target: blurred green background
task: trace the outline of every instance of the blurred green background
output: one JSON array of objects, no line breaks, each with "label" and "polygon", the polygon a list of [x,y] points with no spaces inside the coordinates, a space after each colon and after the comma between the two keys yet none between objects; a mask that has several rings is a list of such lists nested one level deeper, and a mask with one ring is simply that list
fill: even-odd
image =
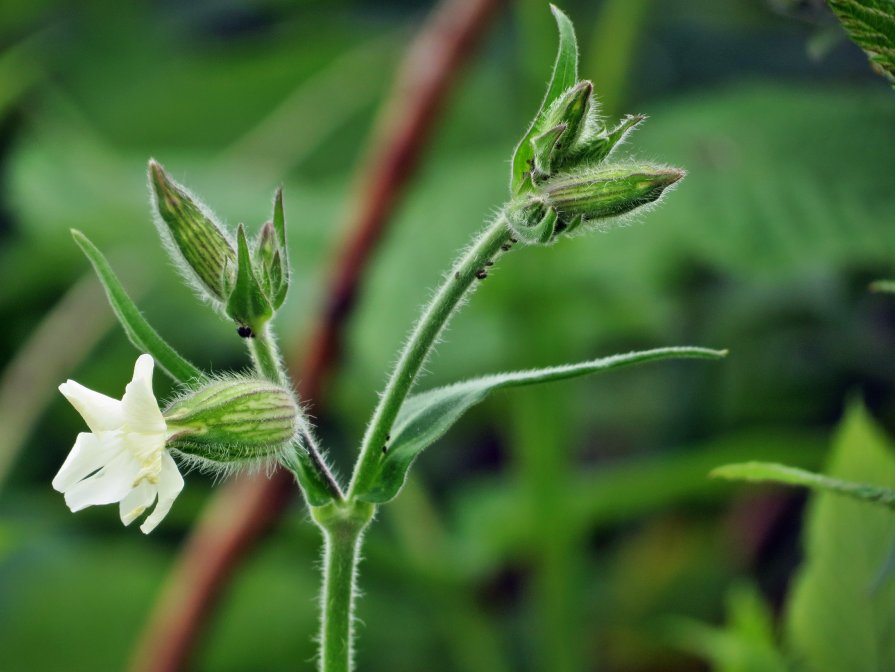
[{"label": "blurred green background", "polygon": [[[465,670],[638,671],[707,669],[670,622],[680,617],[722,624],[729,599],[757,590],[778,609],[800,559],[801,494],[711,482],[705,475],[715,465],[754,457],[819,468],[848,398],[862,398],[883,427],[895,428],[895,301],[866,291],[869,280],[892,275],[895,264],[895,95],[844,35],[822,2],[795,0],[584,0],[562,3],[579,30],[583,76],[593,80],[607,115],[642,112],[651,118],[620,152],[685,167],[690,175],[660,209],[622,229],[513,254],[452,325],[422,387],[486,372],[588,359],[636,348],[684,344],[731,348],[727,361],[668,363],[493,396],[422,456],[403,495],[385,509],[369,534],[362,576],[358,661],[361,671]],[[316,314],[353,191],[350,179],[406,44],[432,7],[427,1],[296,0],[105,1],[7,0],[0,5],[0,324],[0,662],[1,670],[112,670],[124,667],[158,587],[215,484],[196,472],[163,525],[148,538],[122,526],[111,506],[71,514],[49,484],[82,424],[54,387],[68,377],[116,397],[125,386],[136,354],[118,328],[67,229],[80,228],[107,253],[152,323],[195,363],[218,370],[247,366],[239,337],[181,286],[156,237],[149,211],[144,165],[152,155],[231,224],[264,222],[275,186],[284,185],[295,281],[278,327],[285,350],[298,357]],[[367,278],[320,429],[343,473],[406,329],[454,253],[506,197],[509,154],[540,100],[555,48],[555,28],[545,2],[526,0],[505,5],[463,74]],[[320,545],[298,502],[243,567],[219,604],[190,669],[216,671],[311,669]]]}]

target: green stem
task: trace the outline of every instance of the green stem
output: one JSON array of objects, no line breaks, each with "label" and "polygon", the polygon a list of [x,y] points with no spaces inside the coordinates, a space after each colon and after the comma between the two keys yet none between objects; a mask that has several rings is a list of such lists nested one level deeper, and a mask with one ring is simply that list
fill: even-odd
[{"label": "green stem", "polygon": [[258,373],[274,383],[282,385],[285,380],[285,373],[282,366],[278,349],[270,334],[269,327],[266,325],[255,333],[253,337],[246,339],[254,367]]},{"label": "green stem", "polygon": [[372,518],[374,506],[362,504],[354,505],[334,504],[312,509],[312,515],[324,533],[324,560],[323,591],[321,597],[321,626],[319,640],[319,672],[351,672],[353,668],[353,633],[356,574],[363,531]]},{"label": "green stem", "polygon": [[[257,331],[253,337],[246,339],[255,370],[258,374],[279,385],[290,388],[288,376],[284,368],[278,348],[270,333],[269,327],[266,325]],[[315,437],[306,418],[302,414],[299,420],[299,445],[294,446],[294,450],[299,451],[306,449],[310,460],[310,468],[318,473],[317,481],[322,484],[324,490],[337,500],[341,500],[343,496],[337,480],[327,466]],[[283,465],[290,469],[296,476],[300,484],[304,482],[296,470],[296,465],[284,460]]]},{"label": "green stem", "polygon": [[416,324],[381,397],[366,431],[348,492],[349,499],[370,487],[369,481],[386,442],[388,434],[403,402],[410,391],[420,370],[439,335],[464,297],[483,277],[500,253],[509,250],[514,239],[502,212],[461,255]]}]

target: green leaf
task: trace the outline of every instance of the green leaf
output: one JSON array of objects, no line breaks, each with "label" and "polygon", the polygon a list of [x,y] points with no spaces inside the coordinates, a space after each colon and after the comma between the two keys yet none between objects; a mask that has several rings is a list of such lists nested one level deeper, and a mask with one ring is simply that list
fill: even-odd
[{"label": "green leaf", "polygon": [[895,293],[895,280],[879,280],[872,282],[869,288],[871,292],[886,293]]},{"label": "green leaf", "polygon": [[226,310],[228,315],[237,322],[250,327],[257,333],[260,329],[272,316],[272,308],[262,288],[252,267],[252,262],[244,227],[240,225],[237,231],[237,270],[235,284],[227,303]]},{"label": "green leaf", "polygon": [[128,295],[103,255],[84,234],[76,230],[72,230],[72,236],[92,264],[104,288],[110,304],[129,339],[137,349],[151,355],[163,371],[176,381],[189,386],[206,379],[205,374],[175,351],[146,320]]},{"label": "green leaf", "polygon": [[[797,577],[787,611],[787,631],[791,652],[804,664],[804,669],[817,671],[844,670],[851,672],[876,672],[895,669],[895,639],[892,628],[895,618],[895,582],[877,583],[877,579],[886,562],[895,534],[895,515],[886,509],[826,492],[818,492],[809,501],[803,539],[806,559]],[[845,481],[868,482],[881,486],[895,484],[895,453],[891,442],[875,424],[861,405],[855,404],[848,411],[837,433],[826,473],[831,477]]]},{"label": "green leaf", "polygon": [[787,672],[788,667],[776,641],[773,617],[771,610],[758,590],[754,586],[737,584],[727,594],[727,622],[724,628],[716,628],[691,619],[677,619],[672,622],[669,629],[670,640],[681,648],[711,661],[714,672]]},{"label": "green leaf", "polygon": [[723,466],[711,471],[711,477],[754,482],[771,482],[795,486],[802,486],[821,491],[833,492],[861,500],[881,504],[890,508],[895,508],[895,489],[845,481],[782,464],[763,462],[748,462]]},{"label": "green leaf", "polygon": [[282,186],[276,192],[274,204],[273,223],[277,238],[279,248],[274,260],[271,274],[275,284],[273,300],[273,308],[279,308],[285,300],[291,276],[288,255],[288,250],[286,241],[285,218],[283,203]]},{"label": "green leaf", "polygon": [[559,34],[559,45],[550,81],[543,101],[529,128],[515,149],[511,163],[511,171],[510,190],[512,195],[518,193],[525,179],[525,174],[531,170],[531,162],[535,156],[530,140],[538,134],[539,126],[547,109],[563,92],[576,84],[578,67],[578,48],[573,23],[557,6],[551,5],[551,11],[556,21]]},{"label": "green leaf", "polygon": [[392,438],[377,467],[370,489],[358,495],[360,499],[375,503],[384,503],[395,497],[403,484],[410,466],[420,453],[444,434],[468,409],[482,401],[494,390],[571,378],[650,361],[679,358],[719,359],[727,352],[694,347],[670,347],[630,353],[579,363],[534,370],[496,374],[466,381],[428,391],[409,398],[404,402],[392,429]]},{"label": "green leaf", "polygon": [[850,39],[865,51],[876,71],[895,85],[895,0],[829,0],[830,6],[841,22]]}]

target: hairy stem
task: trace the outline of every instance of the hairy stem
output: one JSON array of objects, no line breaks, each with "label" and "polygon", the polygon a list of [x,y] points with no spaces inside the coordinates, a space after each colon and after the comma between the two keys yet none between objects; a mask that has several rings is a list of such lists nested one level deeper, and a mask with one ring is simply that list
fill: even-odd
[{"label": "hairy stem", "polygon": [[[270,334],[269,328],[266,326],[252,337],[247,339],[248,347],[255,369],[258,374],[279,385],[290,387],[289,378],[284,366],[277,346]],[[342,499],[342,492],[337,480],[328,467],[307,419],[300,412],[298,438],[300,445],[293,446],[294,450],[306,449],[310,457],[311,463],[328,486],[330,491],[337,500]],[[288,468],[298,476],[294,469],[287,461],[282,464]]]},{"label": "hairy stem", "polygon": [[[349,232],[334,267],[325,305],[309,342],[298,343],[293,351],[294,373],[302,401],[313,403],[317,416],[323,412],[326,383],[338,359],[341,339],[369,264],[421,158],[463,64],[469,60],[502,0],[440,0],[404,57],[403,64],[382,113],[365,159],[354,181],[361,186],[345,228]],[[130,672],[171,672],[189,667],[189,657],[212,615],[218,599],[245,557],[285,509],[295,491],[292,475],[277,471],[272,478],[257,477],[228,484],[213,496],[198,525],[190,532],[133,650]]]},{"label": "hairy stem", "polygon": [[492,264],[501,253],[509,250],[514,242],[502,212],[474,241],[461,255],[414,327],[375,410],[362,442],[360,453],[348,492],[349,500],[358,492],[362,492],[370,485],[369,480],[376,462],[380,457],[389,432],[401,406],[411,389],[419,372],[439,335],[457,308],[472,288],[487,275]]},{"label": "hairy stem", "polygon": [[346,505],[334,504],[312,510],[312,515],[324,534],[323,584],[321,598],[321,620],[319,640],[319,672],[350,672],[353,668],[353,630],[356,575],[364,529],[372,518],[374,507],[370,505]]},{"label": "hairy stem", "polygon": [[287,378],[281,362],[281,358],[277,347],[270,334],[269,327],[265,325],[265,327],[250,338],[246,339],[255,370],[260,375],[277,384],[282,385]]}]

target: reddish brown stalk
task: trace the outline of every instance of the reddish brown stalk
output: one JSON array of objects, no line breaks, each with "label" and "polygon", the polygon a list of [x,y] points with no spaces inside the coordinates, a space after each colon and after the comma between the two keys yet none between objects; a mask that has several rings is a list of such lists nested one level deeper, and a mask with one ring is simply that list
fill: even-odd
[{"label": "reddish brown stalk", "polygon": [[[322,392],[337,360],[346,322],[356,300],[364,273],[390,217],[418,163],[457,72],[477,42],[501,0],[441,0],[405,55],[393,88],[372,135],[369,152],[358,173],[355,206],[347,221],[348,236],[334,267],[324,308],[309,345],[296,349],[290,354],[305,353],[300,367],[290,367],[302,399],[313,403],[316,413],[320,413]],[[221,488],[184,544],[134,651],[130,669],[139,672],[171,672],[184,669],[218,597],[243,557],[281,514],[296,489],[289,474],[280,471],[271,478],[242,478]]]}]

